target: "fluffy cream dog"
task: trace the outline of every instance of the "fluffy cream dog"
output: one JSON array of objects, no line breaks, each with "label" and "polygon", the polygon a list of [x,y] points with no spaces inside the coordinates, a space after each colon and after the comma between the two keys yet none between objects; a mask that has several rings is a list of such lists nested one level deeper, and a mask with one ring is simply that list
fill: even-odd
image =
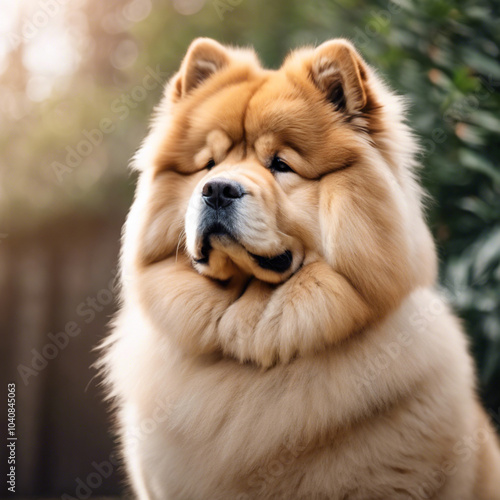
[{"label": "fluffy cream dog", "polygon": [[474,371],[460,324],[435,291],[436,253],[422,213],[422,193],[414,177],[416,145],[404,121],[402,105],[346,40],[335,40],[290,54],[277,72],[263,69],[252,51],[224,47],[206,38],[193,42],[178,73],[169,82],[148,136],[134,163],[140,174],[136,196],[125,227],[122,257],[122,302],[102,362],[111,396],[115,401],[123,455],[133,490],[141,500],[346,499],[355,500],[396,499],[491,500],[500,498],[500,457],[496,436],[475,395]]}]

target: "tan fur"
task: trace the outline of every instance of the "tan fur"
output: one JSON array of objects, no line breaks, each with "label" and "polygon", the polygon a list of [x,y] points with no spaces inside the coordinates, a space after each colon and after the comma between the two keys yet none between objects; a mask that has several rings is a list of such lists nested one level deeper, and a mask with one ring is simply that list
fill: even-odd
[{"label": "tan fur", "polygon": [[[414,177],[416,144],[403,120],[403,106],[346,40],[333,40],[317,48],[294,51],[277,72],[262,69],[252,51],[224,47],[211,40],[199,39],[192,44],[180,70],[167,86],[149,134],[134,163],[141,172],[136,197],[125,226],[122,255],[122,303],[101,364],[117,407],[118,429],[130,482],[139,499],[398,499],[491,500],[500,498],[500,456],[496,435],[476,400],[473,368],[461,327],[435,289],[436,253],[422,214],[421,191]],[[237,207],[236,237],[212,235],[209,263],[197,262],[204,243],[199,224],[204,208],[201,191],[208,181],[222,178],[237,182],[246,190]],[[253,255],[269,258],[291,251],[291,266],[282,272],[262,267]],[[272,173],[269,166],[276,154],[295,171]],[[212,159],[216,165],[210,170],[203,168]]]}]

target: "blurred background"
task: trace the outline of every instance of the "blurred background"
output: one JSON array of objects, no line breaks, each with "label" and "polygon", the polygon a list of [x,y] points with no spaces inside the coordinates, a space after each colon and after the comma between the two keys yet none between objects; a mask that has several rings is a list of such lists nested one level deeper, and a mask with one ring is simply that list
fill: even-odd
[{"label": "blurred background", "polygon": [[[114,308],[115,278],[121,226],[132,199],[135,179],[126,165],[146,133],[148,118],[161,93],[162,85],[177,68],[192,38],[208,35],[224,43],[254,46],[265,65],[276,68],[290,48],[341,36],[350,38],[364,55],[409,102],[409,122],[421,138],[422,181],[431,195],[428,218],[438,245],[441,265],[440,285],[465,323],[478,368],[481,397],[498,424],[500,415],[500,5],[498,0],[451,1],[381,0],[119,0],[0,0],[0,369],[7,399],[7,382],[16,382],[17,436],[17,496],[87,498],[92,495],[118,495],[123,490],[122,475],[112,454],[111,420],[91,366],[96,356],[92,350],[104,335]],[[0,417],[1,436],[7,428],[5,411]],[[3,443],[0,456],[2,468],[7,460]]]}]

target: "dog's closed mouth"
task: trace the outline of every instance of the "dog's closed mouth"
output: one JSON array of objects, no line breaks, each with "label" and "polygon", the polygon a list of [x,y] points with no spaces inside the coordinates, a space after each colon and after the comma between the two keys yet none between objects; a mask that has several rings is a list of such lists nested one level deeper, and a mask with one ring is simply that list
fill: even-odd
[{"label": "dog's closed mouth", "polygon": [[208,264],[209,258],[209,256],[203,256],[203,257],[196,259],[194,259],[194,262],[198,264]]},{"label": "dog's closed mouth", "polygon": [[255,260],[259,266],[264,269],[269,270],[280,273],[287,271],[292,265],[293,257],[291,250],[287,250],[281,254],[274,257],[266,257],[257,255],[249,252],[249,253]]},{"label": "dog's closed mouth", "polygon": [[219,222],[215,222],[217,223],[212,224],[203,231],[203,241],[201,249],[200,248],[201,257],[193,259],[195,263],[205,265],[209,263],[209,259],[211,250],[212,250],[211,237],[223,236],[227,237],[231,239],[235,239],[231,232],[224,225]]},{"label": "dog's closed mouth", "polygon": [[[271,257],[262,256],[252,253],[247,250],[248,254],[252,257],[260,268],[278,273],[282,273],[286,271],[291,267],[293,260],[293,255],[291,251],[287,250],[281,254]],[[222,235],[227,236],[233,239],[233,237],[225,231],[219,232],[212,232],[204,237],[203,244],[200,251],[202,257],[193,259],[196,264],[208,265],[210,256],[212,248],[210,241],[210,236],[215,235]]]},{"label": "dog's closed mouth", "polygon": [[293,262],[293,254],[289,249],[278,255],[271,257],[264,256],[252,253],[245,247],[228,227],[219,221],[211,224],[203,230],[203,236],[202,245],[200,249],[201,257],[192,259],[196,264],[209,265],[210,254],[212,250],[212,238],[225,238],[242,246],[245,251],[251,256],[260,268],[278,273],[283,273],[289,269]]}]

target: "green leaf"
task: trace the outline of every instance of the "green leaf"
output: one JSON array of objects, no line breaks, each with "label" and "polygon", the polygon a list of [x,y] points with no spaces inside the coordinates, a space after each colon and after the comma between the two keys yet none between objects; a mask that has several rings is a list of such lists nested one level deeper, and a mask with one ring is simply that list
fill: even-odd
[{"label": "green leaf", "polygon": [[496,169],[493,165],[487,158],[467,149],[460,149],[458,154],[459,160],[460,165],[464,167],[484,174],[488,176],[491,180],[500,185],[500,172],[497,167]]}]

